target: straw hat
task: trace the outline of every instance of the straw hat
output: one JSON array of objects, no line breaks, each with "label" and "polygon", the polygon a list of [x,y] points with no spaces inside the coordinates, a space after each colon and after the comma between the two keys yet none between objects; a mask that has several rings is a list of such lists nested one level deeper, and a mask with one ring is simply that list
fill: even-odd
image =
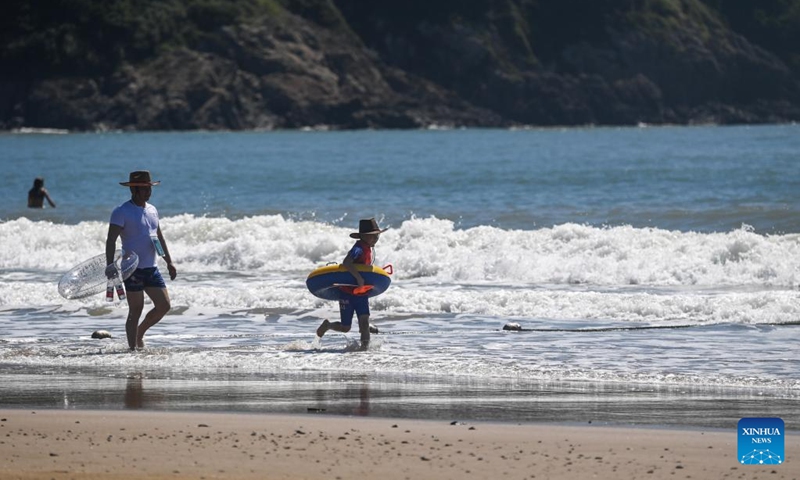
[{"label": "straw hat", "polygon": [[384,232],[389,229],[380,229],[377,222],[373,217],[369,219],[361,219],[359,222],[359,232],[350,234],[350,238],[360,238],[360,235],[365,234],[378,234]]},{"label": "straw hat", "polygon": [[120,182],[120,185],[125,186],[133,187],[140,186],[152,186],[160,184],[160,181],[151,181],[150,171],[135,171],[130,173],[129,180],[128,182]]}]

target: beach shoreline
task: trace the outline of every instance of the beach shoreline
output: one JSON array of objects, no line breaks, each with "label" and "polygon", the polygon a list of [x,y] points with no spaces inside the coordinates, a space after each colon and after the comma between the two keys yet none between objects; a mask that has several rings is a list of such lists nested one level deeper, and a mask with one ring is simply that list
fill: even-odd
[{"label": "beach shoreline", "polygon": [[787,461],[781,465],[750,466],[737,463],[736,430],[668,429],[516,423],[465,422],[336,416],[322,414],[290,415],[241,413],[0,409],[0,478],[30,480],[83,478],[202,479],[302,479],[365,478],[397,479],[528,478],[748,478],[795,479],[800,477],[800,462],[792,461],[800,436],[791,432],[785,437]]},{"label": "beach shoreline", "polygon": [[[800,231],[799,126],[689,127],[475,131],[275,132],[176,132],[2,137],[13,176],[4,186],[6,201],[0,237],[0,407],[7,413],[0,425],[0,478],[342,478],[782,478],[800,479],[796,471],[800,421],[800,311],[798,235]],[[163,182],[153,195],[180,275],[168,284],[172,310],[146,335],[147,348],[131,352],[126,342],[126,302],[107,302],[103,295],[68,301],[55,288],[65,271],[102,252],[111,209],[129,196],[117,181],[141,165]],[[367,352],[355,352],[359,332],[329,332],[320,343],[313,341],[320,322],[339,318],[338,304],[312,296],[305,283],[308,273],[324,264],[340,262],[352,245],[350,235],[361,216],[373,216],[390,229],[382,234],[374,263],[395,266],[391,288],[370,300],[370,322],[379,328]],[[786,429],[786,465],[763,468],[738,465],[737,425],[742,418],[782,418]],[[20,194],[43,174],[59,208],[29,209]],[[342,190],[368,164],[381,194],[363,188]],[[91,338],[98,329],[110,332],[112,338]],[[213,181],[197,183],[197,171]]]},{"label": "beach shoreline", "polygon": [[95,371],[52,371],[45,375],[33,369],[27,372],[18,368],[16,373],[0,374],[0,396],[3,408],[30,409],[182,411],[256,414],[301,415],[311,412],[323,412],[327,415],[426,420],[550,423],[581,425],[607,425],[661,428],[735,429],[736,424],[742,417],[781,417],[789,430],[799,430],[800,406],[791,390],[771,391],[763,389],[730,389],[699,386],[553,381],[456,376],[318,371],[291,371],[236,374],[228,373],[135,372],[106,369]]}]

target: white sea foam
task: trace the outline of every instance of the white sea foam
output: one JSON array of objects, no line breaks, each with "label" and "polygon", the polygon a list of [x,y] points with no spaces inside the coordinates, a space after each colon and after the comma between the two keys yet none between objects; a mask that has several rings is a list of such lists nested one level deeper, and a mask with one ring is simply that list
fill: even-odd
[{"label": "white sea foam", "polygon": [[[373,310],[391,312],[484,314],[501,316],[582,319],[756,323],[785,323],[797,319],[796,292],[800,262],[798,235],[760,235],[745,227],[731,232],[706,234],[626,227],[600,228],[571,224],[536,230],[506,230],[485,226],[458,230],[451,221],[427,218],[409,220],[383,234],[377,249],[377,264],[394,264],[394,287],[373,301]],[[184,215],[162,219],[162,227],[179,270],[179,280],[169,283],[174,304],[186,307],[314,309],[326,304],[304,290],[305,275],[319,265],[340,261],[352,243],[347,229],[316,222],[288,220],[278,215],[249,217],[238,220]],[[0,223],[0,242],[7,246],[0,254],[0,306],[27,306],[65,304],[54,289],[60,273],[103,250],[107,225],[97,222],[63,225],[22,219]],[[102,308],[101,297],[77,303],[88,308]]]},{"label": "white sea foam", "polygon": [[[746,226],[731,232],[706,234],[627,227],[601,228],[572,224],[534,230],[507,230],[486,226],[458,230],[450,220],[426,218],[408,220],[384,233],[377,248],[379,262],[393,262],[399,280],[422,280],[441,283],[480,283],[516,285],[556,284],[674,286],[734,286],[795,287],[798,282],[797,270],[800,265],[800,234],[764,235],[755,233]],[[282,272],[305,272],[327,262],[340,261],[351,244],[347,229],[316,222],[288,220],[279,215],[249,217],[237,220],[183,215],[162,219],[162,226],[174,257],[187,273],[224,272],[238,274],[258,274]],[[23,218],[0,223],[0,241],[5,246],[0,255],[0,268],[9,271],[24,270],[59,272],[103,251],[107,225],[101,222],[85,222],[75,225],[35,222]]]},{"label": "white sea foam", "polygon": [[[377,248],[378,264],[393,263],[393,287],[370,302],[373,320],[380,328],[369,355],[359,358],[359,369],[368,372],[507,377],[548,380],[577,380],[750,387],[798,390],[797,358],[773,353],[793,351],[797,342],[793,326],[800,315],[797,286],[798,235],[760,235],[745,227],[730,232],[706,234],[626,227],[600,228],[571,224],[533,230],[505,230],[488,226],[460,229],[447,219],[410,219],[383,234]],[[353,366],[350,352],[359,332],[326,335],[319,350],[310,342],[322,318],[337,319],[337,304],[314,298],[303,285],[307,273],[324,263],[341,261],[352,242],[348,229],[317,222],[290,220],[278,215],[248,217],[237,220],[182,215],[161,220],[180,278],[169,283],[173,310],[149,335],[145,355],[125,355],[124,320],[127,310],[123,304],[107,305],[102,296],[69,301],[58,296],[56,285],[62,272],[103,250],[107,226],[102,221],[65,225],[19,219],[0,223],[0,291],[0,364],[17,369],[135,370],[256,373],[278,370],[347,370]],[[103,343],[88,338],[94,329],[110,330],[116,337]],[[512,320],[529,332],[503,333],[502,326]]]}]

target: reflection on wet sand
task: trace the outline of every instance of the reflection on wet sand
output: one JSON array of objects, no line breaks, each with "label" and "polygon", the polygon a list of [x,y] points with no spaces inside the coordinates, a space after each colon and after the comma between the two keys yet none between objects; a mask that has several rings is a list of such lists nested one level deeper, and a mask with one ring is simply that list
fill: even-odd
[{"label": "reflection on wet sand", "polygon": [[104,409],[240,412],[293,414],[324,413],[328,415],[491,421],[630,424],[641,425],[681,425],[726,428],[736,424],[740,418],[754,414],[784,418],[787,430],[799,428],[792,420],[800,417],[800,405],[794,396],[766,395],[762,390],[679,387],[657,387],[626,384],[582,382],[551,382],[435,376],[381,375],[373,373],[293,372],[273,372],[255,375],[193,375],[189,377],[152,377],[146,372],[121,372],[119,376],[83,374],[46,375],[0,374],[0,397],[5,408]]},{"label": "reflection on wet sand", "polygon": [[[319,413],[323,412],[339,414],[362,416],[370,416],[370,380],[368,375],[355,375],[352,383],[348,382],[342,389],[332,390],[329,382],[319,382],[310,394],[316,405],[307,407],[307,411]],[[297,389],[298,401],[303,397],[302,389]]]},{"label": "reflection on wet sand", "polygon": [[144,400],[143,381],[141,376],[134,376],[128,377],[124,397],[124,404],[126,409],[140,409],[144,408]]}]

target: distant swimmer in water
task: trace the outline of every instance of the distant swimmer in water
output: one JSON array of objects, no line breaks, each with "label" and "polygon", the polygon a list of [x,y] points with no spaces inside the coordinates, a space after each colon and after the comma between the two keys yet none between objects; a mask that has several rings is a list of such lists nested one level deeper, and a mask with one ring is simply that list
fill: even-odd
[{"label": "distant swimmer in water", "polygon": [[28,208],[44,208],[44,200],[46,199],[50,206],[54,208],[57,206],[50,197],[48,192],[44,186],[44,180],[42,177],[38,177],[34,180],[33,187],[29,190],[28,197]]}]

